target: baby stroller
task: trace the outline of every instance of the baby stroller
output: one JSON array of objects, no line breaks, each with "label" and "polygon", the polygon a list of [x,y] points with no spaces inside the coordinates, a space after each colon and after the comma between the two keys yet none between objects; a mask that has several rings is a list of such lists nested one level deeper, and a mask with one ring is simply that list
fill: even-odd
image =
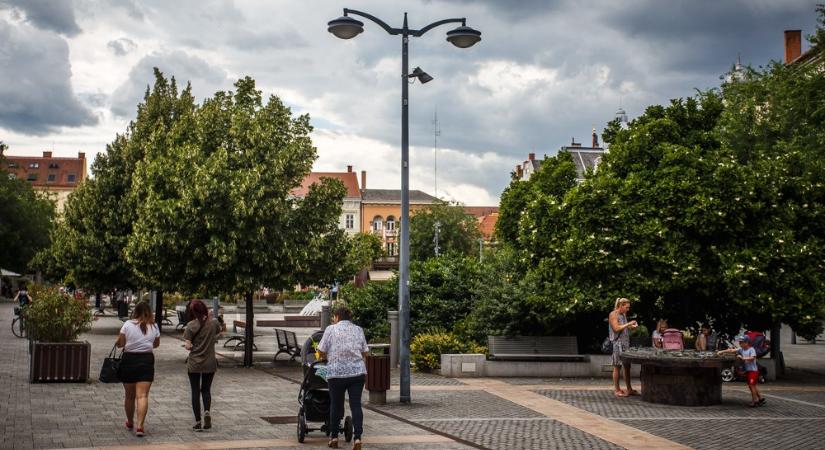
[{"label": "baby stroller", "polygon": [[[304,374],[298,397],[299,406],[297,432],[298,442],[303,443],[308,432],[313,431],[323,431],[329,438],[330,426],[329,422],[331,401],[326,377],[326,362],[316,360],[314,345],[318,343],[323,336],[323,331],[317,331],[304,342],[301,355]],[[343,432],[346,442],[351,442],[353,435],[353,424],[351,416],[347,416],[344,420],[344,427],[337,427]],[[324,423],[318,428],[310,428],[307,422],[319,422]]]}]

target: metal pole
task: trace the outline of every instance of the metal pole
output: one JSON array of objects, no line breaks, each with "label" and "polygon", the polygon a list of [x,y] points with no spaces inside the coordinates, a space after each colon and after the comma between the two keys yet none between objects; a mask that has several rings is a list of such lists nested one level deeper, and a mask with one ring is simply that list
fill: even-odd
[{"label": "metal pole", "polygon": [[390,363],[392,369],[398,366],[398,349],[399,343],[398,320],[399,318],[398,311],[388,310],[388,319],[390,326]]},{"label": "metal pole", "polygon": [[244,351],[243,366],[248,368],[253,366],[253,358],[254,336],[253,332],[254,324],[253,295],[253,291],[247,291],[245,294],[246,303],[245,320],[245,338]]},{"label": "metal pole", "polygon": [[404,18],[402,38],[402,128],[401,183],[401,221],[399,295],[399,311],[400,345],[399,352],[400,374],[400,403],[407,403],[411,402],[410,389],[410,309],[409,286],[409,129],[408,92],[408,50],[409,32],[406,12]]}]

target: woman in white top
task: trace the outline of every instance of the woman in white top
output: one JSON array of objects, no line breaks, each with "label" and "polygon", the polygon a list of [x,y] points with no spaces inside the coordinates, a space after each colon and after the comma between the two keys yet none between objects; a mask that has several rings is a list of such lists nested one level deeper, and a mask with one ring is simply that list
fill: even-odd
[{"label": "woman in white top", "polygon": [[[153,349],[159,346],[160,340],[160,332],[153,320],[152,310],[146,302],[140,302],[136,306],[131,319],[124,323],[117,340],[117,346],[125,350],[117,373],[125,388],[125,399],[124,406],[127,418],[126,425],[127,429],[134,429],[136,436],[140,437],[144,435],[144,423],[148,408],[148,395],[154,376],[154,362]],[[134,423],[134,416],[137,408],[137,419]]]}]

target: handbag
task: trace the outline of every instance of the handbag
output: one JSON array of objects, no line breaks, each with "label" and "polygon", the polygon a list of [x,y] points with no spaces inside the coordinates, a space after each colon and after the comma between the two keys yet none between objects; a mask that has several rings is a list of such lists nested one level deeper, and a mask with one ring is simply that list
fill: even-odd
[{"label": "handbag", "polygon": [[99,381],[103,383],[116,383],[121,381],[118,373],[123,352],[118,355],[117,350],[117,344],[114,344],[109,354],[104,360],[101,369],[99,377]]}]

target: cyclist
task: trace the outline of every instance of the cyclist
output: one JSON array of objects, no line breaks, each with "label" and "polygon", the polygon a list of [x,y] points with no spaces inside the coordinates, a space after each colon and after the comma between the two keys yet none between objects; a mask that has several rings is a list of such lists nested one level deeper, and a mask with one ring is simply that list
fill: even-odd
[{"label": "cyclist", "polygon": [[29,305],[31,301],[28,291],[25,284],[22,284],[17,293],[14,299],[18,304],[21,308],[25,307]]}]

